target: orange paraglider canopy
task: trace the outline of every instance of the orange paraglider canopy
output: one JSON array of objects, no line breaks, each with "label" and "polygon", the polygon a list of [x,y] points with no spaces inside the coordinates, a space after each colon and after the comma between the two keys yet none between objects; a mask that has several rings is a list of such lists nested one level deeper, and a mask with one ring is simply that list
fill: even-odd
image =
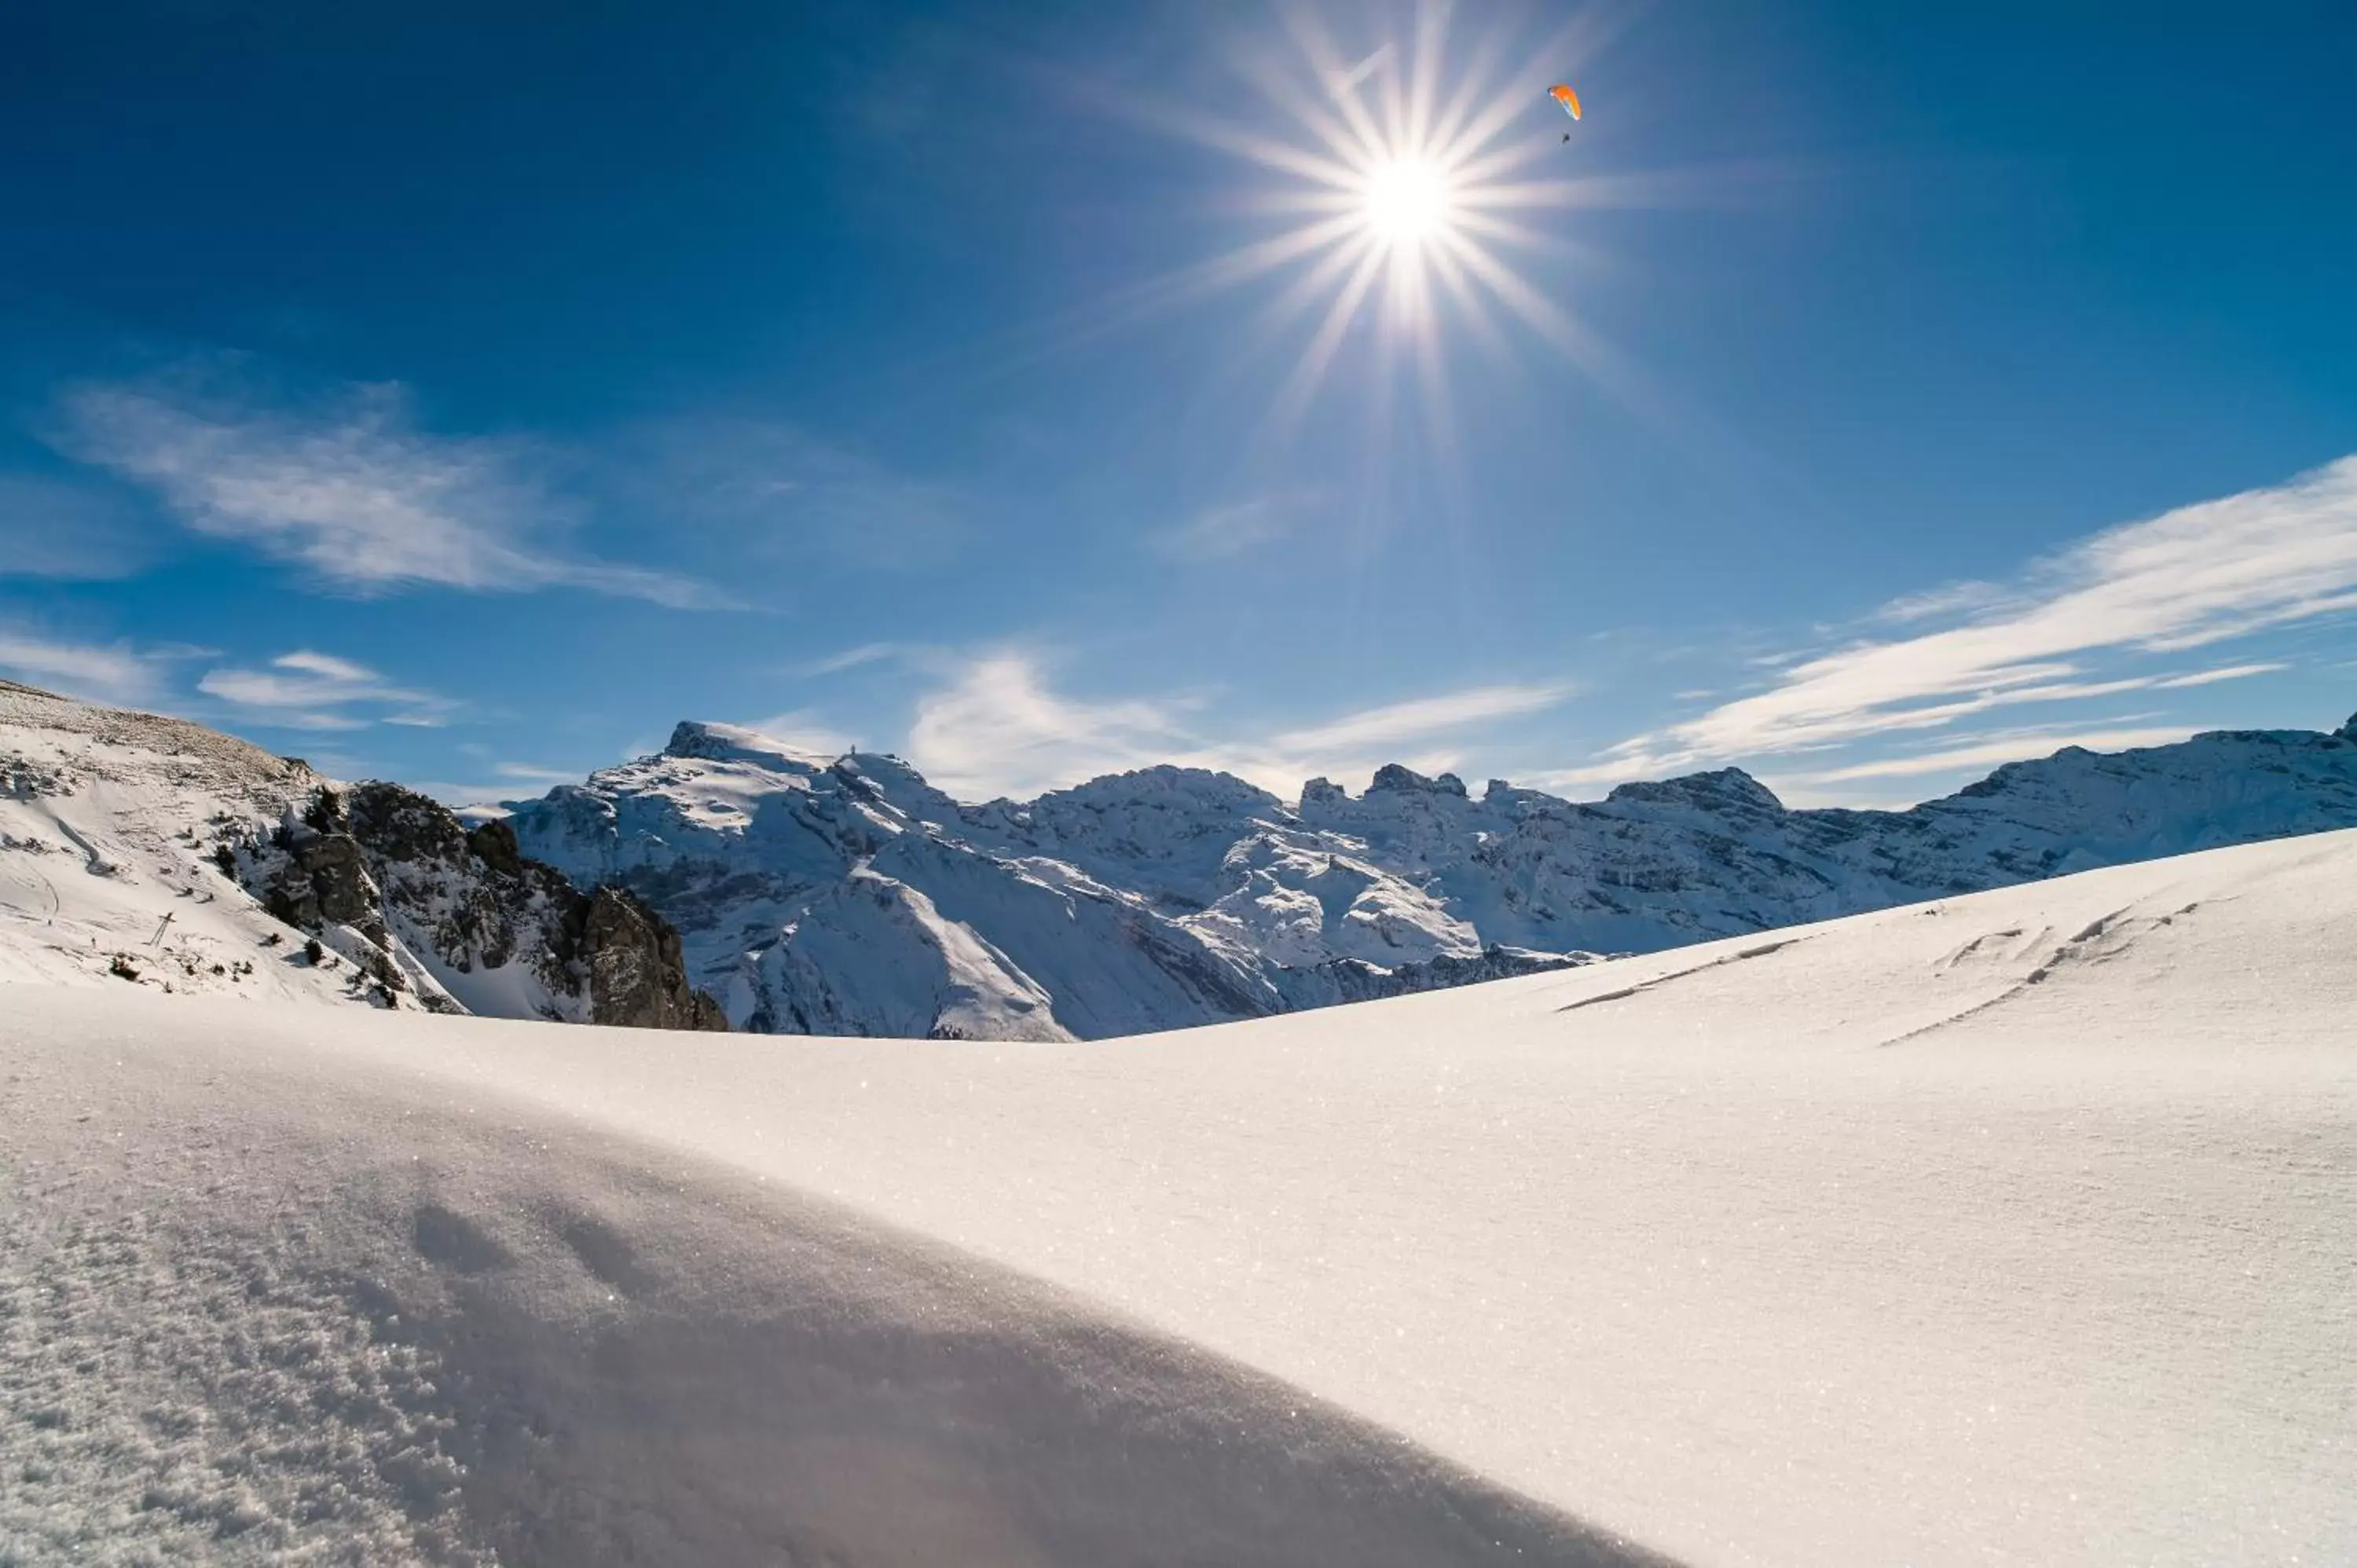
[{"label": "orange paraglider canopy", "polygon": [[1549,96],[1560,103],[1568,114],[1577,122],[1582,115],[1581,102],[1576,91],[1569,85],[1558,84],[1550,89]]}]

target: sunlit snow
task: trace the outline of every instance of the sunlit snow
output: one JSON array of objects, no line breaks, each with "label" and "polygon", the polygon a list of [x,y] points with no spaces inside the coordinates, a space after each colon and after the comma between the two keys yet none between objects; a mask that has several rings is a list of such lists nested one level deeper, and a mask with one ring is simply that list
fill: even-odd
[{"label": "sunlit snow", "polygon": [[2357,1552],[2349,1282],[2357,1269],[2357,832],[2211,852],[1486,986],[1135,1040],[1002,1044],[693,1036],[158,997],[127,987],[0,986],[0,1547],[18,1562],[225,1560],[925,1563],[1625,1562],[1647,1552],[1707,1563],[2336,1562]]}]

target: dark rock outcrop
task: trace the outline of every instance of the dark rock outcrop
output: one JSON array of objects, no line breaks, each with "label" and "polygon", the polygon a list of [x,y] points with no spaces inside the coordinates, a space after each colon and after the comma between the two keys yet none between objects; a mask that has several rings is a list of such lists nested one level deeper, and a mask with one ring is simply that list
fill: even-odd
[{"label": "dark rock outcrop", "polygon": [[473,854],[494,871],[511,875],[522,875],[525,863],[512,827],[503,821],[493,820],[482,823],[467,833],[468,845]]},{"label": "dark rock outcrop", "polygon": [[578,890],[556,869],[522,855],[511,828],[497,821],[468,830],[439,802],[397,785],[370,781],[341,794],[323,786],[267,840],[229,847],[225,864],[281,922],[322,938],[355,968],[356,983],[381,987],[382,1002],[405,993],[431,1011],[531,1012],[552,1019],[651,1028],[726,1029],[718,1004],[688,984],[677,930],[635,896],[615,887]]},{"label": "dark rock outcrop", "polygon": [[1597,955],[1544,953],[1491,944],[1474,956],[1441,955],[1425,961],[1402,963],[1386,969],[1355,959],[1333,959],[1308,971],[1287,1001],[1295,1008],[1374,1000],[1582,966],[1596,960]]},{"label": "dark rock outcrop", "polygon": [[687,984],[679,933],[640,898],[623,888],[603,886],[587,898],[579,952],[586,969],[595,1020],[600,1024],[631,1027],[725,1031],[728,1026],[716,1000]]},{"label": "dark rock outcrop", "polygon": [[1454,774],[1445,772],[1434,778],[1427,778],[1400,764],[1386,764],[1376,769],[1369,788],[1370,793],[1392,792],[1445,794],[1465,799],[1468,792],[1461,779]]},{"label": "dark rock outcrop", "polygon": [[1774,793],[1741,768],[1731,767],[1656,781],[1632,782],[1615,787],[1607,797],[1608,803],[1684,806],[1700,811],[1781,813],[1785,809]]}]

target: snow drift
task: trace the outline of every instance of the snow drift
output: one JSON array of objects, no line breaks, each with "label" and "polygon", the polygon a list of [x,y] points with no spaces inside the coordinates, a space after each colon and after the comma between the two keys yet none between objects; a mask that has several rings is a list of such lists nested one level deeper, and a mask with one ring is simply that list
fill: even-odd
[{"label": "snow drift", "polygon": [[1098,1045],[807,1040],[579,1028],[15,985],[0,993],[0,1552],[8,1561],[1000,1563],[2287,1563],[2356,1556],[2357,1358],[2357,832],[2168,859],[1490,985]]}]

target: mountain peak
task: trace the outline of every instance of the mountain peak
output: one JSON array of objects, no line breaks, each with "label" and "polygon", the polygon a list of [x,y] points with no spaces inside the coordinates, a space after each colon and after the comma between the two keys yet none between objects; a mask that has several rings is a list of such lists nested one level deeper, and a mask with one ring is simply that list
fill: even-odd
[{"label": "mountain peak", "polygon": [[1748,809],[1782,811],[1784,806],[1775,794],[1743,769],[1731,767],[1652,782],[1638,782],[1620,785],[1610,791],[1607,800],[1616,802],[1647,801],[1687,805],[1706,810]]},{"label": "mountain peak", "polygon": [[2338,737],[2357,744],[2357,714],[2353,714],[2336,734]]},{"label": "mountain peak", "polygon": [[1458,776],[1445,772],[1434,778],[1427,778],[1394,762],[1383,766],[1375,772],[1368,792],[1389,791],[1407,793],[1450,794],[1462,798],[1467,795],[1466,788]]},{"label": "mountain peak", "polygon": [[677,724],[662,755],[673,757],[745,762],[771,766],[782,763],[797,768],[825,767],[834,760],[832,757],[802,749],[779,738],[748,727],[715,722],[685,720]]},{"label": "mountain peak", "polygon": [[1077,786],[1044,792],[1033,804],[1042,806],[1057,800],[1088,804],[1137,800],[1189,801],[1211,809],[1230,808],[1263,811],[1279,803],[1271,793],[1231,773],[1191,766],[1162,764],[1095,777]]}]

